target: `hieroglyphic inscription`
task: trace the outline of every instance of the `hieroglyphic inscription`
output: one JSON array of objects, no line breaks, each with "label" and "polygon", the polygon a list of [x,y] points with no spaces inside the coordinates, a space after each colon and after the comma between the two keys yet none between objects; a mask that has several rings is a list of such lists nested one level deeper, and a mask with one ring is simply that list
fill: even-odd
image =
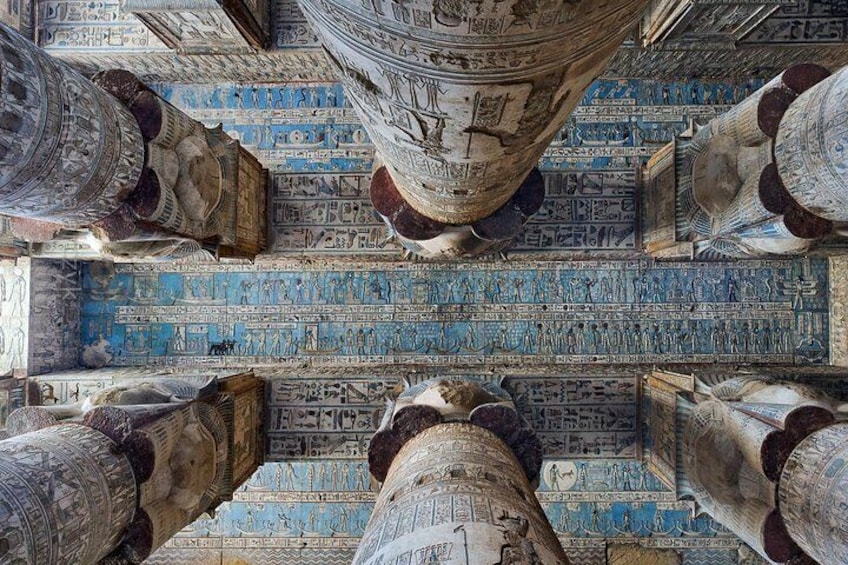
[{"label": "hieroglyphic inscription", "polygon": [[844,42],[848,34],[848,7],[844,2],[824,0],[802,0],[782,5],[779,10],[761,24],[743,40],[743,44],[780,45],[789,45],[801,43],[827,44]]},{"label": "hieroglyphic inscription", "polygon": [[[820,259],[736,264],[651,265],[641,262],[534,263],[532,267],[482,263],[471,269],[463,265],[387,265],[377,269],[345,262],[337,267],[278,262],[244,266],[119,266],[116,276],[86,279],[87,296],[83,326],[83,345],[92,345],[103,337],[119,365],[146,365],[153,362],[177,365],[239,363],[253,365],[310,363],[327,366],[391,363],[466,364],[517,363],[521,364],[614,362],[725,362],[818,363],[827,359],[827,262]],[[108,296],[113,297],[109,310],[97,304]],[[232,341],[229,349],[212,346]]]},{"label": "hieroglyphic inscription", "polygon": [[21,258],[14,262],[10,260],[0,263],[0,323],[0,371],[9,372],[15,369],[26,369],[28,361],[31,292],[30,288],[31,262],[29,258]]},{"label": "hieroglyphic inscription", "polygon": [[830,291],[830,338],[831,364],[841,366],[848,366],[848,318],[848,288],[836,281],[846,280],[848,276],[848,257],[835,257],[830,259],[831,280]]},{"label": "hieroglyphic inscription", "polygon": [[77,424],[61,424],[0,442],[0,475],[3,485],[0,495],[0,514],[3,518],[3,558],[11,562],[17,561],[34,563],[95,562],[104,557],[122,538],[136,508],[136,485],[130,464],[125,455],[116,453],[115,444],[101,433]]},{"label": "hieroglyphic inscription", "polygon": [[80,268],[82,264],[72,261],[57,261],[33,260],[31,268],[32,274],[30,280],[31,293],[29,327],[28,374],[34,375],[78,367],[82,346],[80,340],[81,317],[80,306],[82,287]]},{"label": "hieroglyphic inscription", "polygon": [[485,563],[508,563],[520,558],[554,564],[567,563],[553,531],[532,491],[520,465],[507,446],[488,430],[466,423],[439,424],[418,434],[403,447],[394,460],[382,489],[354,560],[358,564],[427,562],[444,561],[456,554],[468,556],[467,562],[481,565]]}]

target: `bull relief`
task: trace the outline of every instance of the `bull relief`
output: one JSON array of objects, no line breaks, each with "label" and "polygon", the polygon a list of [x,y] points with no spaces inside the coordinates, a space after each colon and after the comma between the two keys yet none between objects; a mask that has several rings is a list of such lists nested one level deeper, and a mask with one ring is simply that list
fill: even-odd
[{"label": "bull relief", "polygon": [[334,68],[377,150],[379,161],[375,166],[370,197],[376,209],[409,251],[430,257],[473,256],[505,249],[543,202],[544,187],[535,164],[590,85],[637,21],[646,2],[641,0],[524,2],[451,2],[431,0],[355,2],[348,0],[300,0],[302,10],[322,40]]}]

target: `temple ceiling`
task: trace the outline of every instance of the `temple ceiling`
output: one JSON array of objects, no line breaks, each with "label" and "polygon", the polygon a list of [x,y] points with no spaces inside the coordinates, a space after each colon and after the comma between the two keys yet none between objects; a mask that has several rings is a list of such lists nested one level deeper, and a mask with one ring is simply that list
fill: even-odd
[{"label": "temple ceiling", "polygon": [[[405,380],[464,375],[504,381],[543,440],[547,455],[538,497],[575,565],[605,564],[611,540],[680,551],[684,565],[740,563],[738,539],[717,523],[694,513],[648,466],[645,454],[652,437],[644,426],[642,377],[658,365],[689,373],[700,369],[679,363],[719,363],[718,373],[762,364],[764,371],[808,372],[829,383],[825,365],[845,360],[844,330],[831,331],[832,312],[843,313],[844,291],[830,292],[832,277],[844,277],[844,263],[808,259],[719,264],[652,264],[640,257],[639,168],[647,158],[694,122],[704,122],[727,109],[792,62],[812,60],[833,67],[848,63],[848,14],[835,3],[810,0],[783,2],[777,12],[739,12],[763,16],[745,29],[729,9],[714,19],[683,18],[623,46],[539,162],[549,197],[506,262],[445,265],[399,262],[401,252],[372,211],[366,194],[374,150],[294,0],[272,4],[269,51],[207,54],[173,50],[115,1],[50,0],[39,2],[37,20],[28,20],[23,0],[13,0],[0,18],[34,34],[46,51],[88,72],[111,67],[127,67],[153,83],[159,94],[209,126],[220,123],[271,170],[272,253],[253,265],[118,266],[108,270],[42,264],[33,267],[45,328],[59,323],[48,315],[71,295],[81,306],[58,317],[72,324],[59,342],[31,340],[26,349],[5,348],[2,361],[25,354],[35,373],[70,367],[76,352],[120,368],[106,373],[73,374],[39,379],[61,400],[78,398],[131,368],[154,364],[168,368],[253,366],[270,381],[267,420],[269,461],[214,518],[195,523],[151,559],[150,563],[349,563],[377,495],[368,477],[364,449],[379,420],[387,392]],[[3,307],[4,327],[21,323],[9,297]],[[70,278],[69,288],[51,293],[48,282]],[[799,276],[814,284],[800,294],[794,283]],[[21,273],[11,270],[3,273],[10,286]],[[20,402],[20,389],[0,392]],[[771,3],[737,2],[741,7]]]},{"label": "temple ceiling", "polygon": [[[820,0],[788,0],[780,2],[740,1],[718,5],[687,2],[654,1],[639,33],[619,50],[604,75],[610,77],[647,77],[677,79],[698,77],[730,79],[771,77],[795,62],[806,61],[832,66],[845,62],[848,52],[844,43],[848,33],[848,14],[843,3]],[[101,69],[119,67],[133,71],[146,81],[193,82],[245,81],[252,82],[330,81],[335,77],[295,0],[272,1],[269,13],[269,49],[258,53],[219,45],[216,54],[212,45],[199,52],[191,43],[175,52],[117,0],[86,2],[79,0],[50,0],[38,2],[36,20],[28,19],[29,0],[13,0],[0,17],[30,31],[37,20],[36,41],[51,53],[91,73]],[[211,26],[221,38],[232,34],[220,20],[205,21],[179,16],[174,25],[201,34]],[[686,7],[681,13],[668,13],[669,4]],[[159,6],[154,2],[136,1],[129,4]]]}]

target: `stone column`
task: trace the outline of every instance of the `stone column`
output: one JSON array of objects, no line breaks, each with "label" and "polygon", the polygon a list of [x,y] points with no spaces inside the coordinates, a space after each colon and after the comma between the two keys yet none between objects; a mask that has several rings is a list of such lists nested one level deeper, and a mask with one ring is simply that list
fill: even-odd
[{"label": "stone column", "polygon": [[538,563],[567,565],[569,562],[535,496],[531,484],[536,482],[541,464],[541,447],[536,436],[516,410],[508,394],[495,384],[475,381],[432,380],[408,388],[389,409],[383,425],[374,437],[369,448],[369,463],[372,474],[383,486],[354,560],[355,565],[402,562],[483,564],[498,563]]},{"label": "stone column", "polygon": [[265,214],[268,177],[261,164],[219,128],[208,129],[156,95],[128,71],[115,70],[99,73],[92,82],[51,57],[9,28],[0,25],[0,215],[11,216],[11,231],[21,239],[36,244],[32,252],[41,256],[122,259],[154,259],[212,255],[203,250],[212,250],[221,256],[254,257],[266,244]]},{"label": "stone column", "polygon": [[848,121],[841,105],[848,94],[848,67],[834,74],[815,64],[800,64],[789,68],[727,113],[712,120],[709,124],[677,139],[648,164],[645,208],[652,212],[645,222],[645,249],[657,258],[694,256],[699,259],[719,256],[741,258],[772,255],[798,255],[823,241],[843,247],[848,217],[844,204],[848,196]]},{"label": "stone column", "polygon": [[[467,226],[498,214],[502,207],[521,209],[512,199],[584,93],[635,24],[647,2],[643,0],[520,2],[459,2],[444,0],[371,0],[299,0],[299,4],[325,46],[350,99],[379,154],[393,189],[371,197],[379,211],[384,204],[393,210],[406,209],[398,225],[400,234],[414,240],[434,239],[450,227]],[[487,241],[500,237],[521,217],[506,210],[501,221],[507,227],[494,231],[490,225],[475,230],[477,239]],[[396,193],[401,202],[385,201]]]},{"label": "stone column", "polygon": [[848,511],[848,423],[839,423],[813,433],[798,445],[789,458],[780,479],[778,491],[779,504],[788,532],[797,544],[818,563],[825,564],[848,563],[848,523],[845,516]]},{"label": "stone column", "polygon": [[7,430],[13,437],[0,442],[0,562],[46,565],[140,563],[188,524],[232,497],[234,490],[261,465],[263,383],[249,372],[208,381],[202,386],[175,379],[139,380],[101,389],[81,403],[20,408],[10,415]]},{"label": "stone column", "polygon": [[117,449],[117,444],[101,432],[80,424],[63,424],[29,433],[0,442],[0,563],[67,564],[73,563],[88,564],[97,562],[111,552],[121,540],[133,517],[136,507],[136,480],[128,457]]},{"label": "stone column", "polygon": [[567,559],[533,492],[520,464],[505,443],[492,432],[472,424],[456,422],[436,425],[413,437],[400,451],[391,467],[354,560],[355,565],[398,562],[429,563],[447,562],[468,564],[523,563],[568,564]]},{"label": "stone column", "polygon": [[65,65],[53,59],[9,27],[0,23],[0,214],[46,221],[69,227],[89,225],[113,213],[136,186],[144,163],[144,150],[141,132],[133,116],[114,98]]},{"label": "stone column", "polygon": [[848,66],[804,92],[791,104],[781,120],[774,147],[775,160],[783,183],[791,196],[797,203],[812,214],[836,222],[848,222],[848,116],[844,105],[848,97]]},{"label": "stone column", "polygon": [[172,245],[174,241],[213,242],[219,255],[252,257],[263,249],[265,244],[265,212],[268,181],[267,172],[258,161],[218,127],[209,129],[163,99],[131,73],[120,69],[100,72],[92,78],[93,82],[117,98],[135,118],[140,126],[145,146],[145,166],[136,190],[126,202],[121,214],[134,220],[128,222],[110,223],[109,227],[118,233],[122,224],[135,224],[139,232],[127,234],[120,243],[110,246],[116,255],[142,253],[146,246],[153,255],[156,246]]},{"label": "stone column", "polygon": [[757,375],[731,379],[712,386],[698,386],[697,402],[684,409],[684,431],[680,440],[683,484],[687,485],[683,493],[693,496],[700,508],[736,534],[762,556],[776,563],[809,563],[810,556],[822,563],[844,563],[848,554],[848,536],[836,526],[844,523],[844,509],[839,503],[848,503],[844,488],[848,482],[848,450],[844,446],[848,433],[848,424],[833,424],[844,407],[817,388],[789,381],[779,381]]}]

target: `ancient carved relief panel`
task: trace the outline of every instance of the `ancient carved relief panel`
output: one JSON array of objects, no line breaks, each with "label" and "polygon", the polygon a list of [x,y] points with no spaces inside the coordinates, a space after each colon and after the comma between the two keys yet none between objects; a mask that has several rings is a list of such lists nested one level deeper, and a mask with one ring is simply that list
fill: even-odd
[{"label": "ancient carved relief panel", "polygon": [[[315,81],[335,80],[330,63],[318,47],[317,39],[293,0],[275,0],[271,7],[275,19],[271,52],[251,55],[172,55],[166,46],[137,19],[122,11],[118,1],[85,2],[81,0],[50,0],[37,3],[40,7],[38,38],[41,45],[83,69],[88,74],[111,68],[124,68],[137,73],[146,81],[162,80],[183,82],[188,76],[193,80],[214,84],[225,78],[232,81],[283,82],[288,80]],[[741,80],[751,76],[768,77],[797,62],[817,62],[831,67],[848,63],[848,50],[840,43],[844,34],[845,14],[838,3],[805,0],[783,8],[767,20],[748,36],[744,49],[716,48],[714,44],[694,44],[695,51],[665,50],[646,50],[626,45],[616,54],[605,75],[611,77],[662,77],[675,78],[699,76]]]},{"label": "ancient carved relief panel", "polygon": [[316,48],[320,46],[320,40],[307,22],[296,0],[279,0],[274,3],[274,14],[273,28],[274,32],[273,45],[277,48],[296,48],[311,47]]},{"label": "ancient carved relief panel", "polygon": [[742,41],[746,44],[786,45],[803,43],[826,44],[844,42],[848,34],[848,8],[841,2],[833,2],[826,0],[801,0],[784,5]]},{"label": "ancient carved relief panel", "polygon": [[158,0],[128,0],[121,5],[121,10],[138,18],[166,45],[182,53],[214,54],[218,53],[247,52],[267,47],[270,41],[270,17],[268,0],[230,0],[223,2],[212,0],[198,0],[186,5]]},{"label": "ancient carved relief panel", "polygon": [[80,269],[83,265],[74,261],[50,261],[34,260],[31,267],[31,291],[29,333],[29,355],[28,374],[35,375],[79,367],[82,346],[80,340],[81,322],[80,324],[82,286]]},{"label": "ancient carved relief panel", "polygon": [[[93,345],[103,337],[113,356],[113,365],[224,363],[296,365],[306,361],[323,366],[399,363],[527,364],[608,362],[623,363],[668,361],[697,362],[823,363],[827,358],[827,262],[820,259],[707,265],[648,264],[640,262],[505,265],[485,262],[476,267],[386,264],[378,269],[352,263],[337,266],[276,262],[245,266],[116,266],[117,271],[88,271],[83,326],[83,345]],[[100,302],[111,296],[107,308]]]},{"label": "ancient carved relief panel", "polygon": [[[165,564],[168,559],[186,558],[203,559],[209,555],[269,564],[288,559],[306,563],[350,563],[376,499],[376,485],[369,485],[365,460],[343,460],[331,458],[312,462],[297,461],[266,464],[236,493],[234,502],[222,506],[214,519],[197,521],[151,558]],[[649,472],[643,475],[637,462],[624,464],[619,460],[574,460],[547,462],[538,498],[573,563],[584,565],[605,565],[606,540],[610,538],[636,539],[648,547],[673,548],[696,564],[735,564],[738,541],[725,530],[706,517],[693,518],[691,505],[675,502],[673,493],[662,490],[661,484]],[[555,463],[559,479],[555,489],[548,483]],[[626,502],[610,502],[623,496]],[[570,486],[572,470],[576,479]],[[625,490],[628,482],[633,490]]]},{"label": "ancient carved relief panel", "polygon": [[0,370],[5,373],[16,369],[21,370],[27,370],[29,348],[31,292],[30,288],[31,272],[31,264],[29,258],[20,258],[16,262],[6,261],[0,264],[0,312]]},{"label": "ancient carved relief panel", "polygon": [[33,13],[35,1],[29,0],[9,0],[0,5],[0,21],[21,33],[24,37],[32,38],[33,32]]},{"label": "ancient carved relief panel", "polygon": [[681,2],[665,0],[653,0],[642,22],[641,34],[643,43],[648,46],[659,42],[672,42],[692,45],[702,49],[711,43],[729,48],[756,30],[783,6],[793,6],[797,3],[792,0],[720,2],[689,0]]},{"label": "ancient carved relief panel", "polygon": [[8,434],[6,430],[7,420],[10,414],[15,410],[24,406],[37,402],[39,397],[36,384],[30,382],[27,377],[21,377],[7,376],[0,379],[0,440],[5,439]]},{"label": "ancient carved relief panel", "polygon": [[[603,376],[589,376],[584,373],[554,371],[545,376],[538,374],[515,375],[507,371],[504,386],[515,396],[518,409],[536,432],[548,457],[619,458],[635,458],[639,448],[639,434],[635,409],[637,388],[634,374],[608,372]],[[385,406],[383,400],[399,384],[401,375],[383,372],[375,375],[351,372],[339,373],[339,382],[322,380],[321,374],[287,373],[271,379],[267,423],[270,459],[279,460],[320,457],[358,458],[364,455],[372,434],[378,427]],[[479,375],[467,374],[472,379]]]},{"label": "ancient carved relief panel", "polygon": [[136,18],[121,9],[121,3],[116,0],[105,0],[98,2],[87,2],[80,0],[51,0],[38,3],[38,12],[39,22],[37,38],[38,44],[47,50],[103,50],[108,48],[123,51],[168,51],[167,46],[163,43]]},{"label": "ancient carved relief panel", "polygon": [[833,274],[830,292],[831,308],[830,312],[831,328],[830,344],[832,364],[840,366],[848,366],[848,322],[846,318],[848,305],[848,287],[837,282],[848,276],[848,260],[844,257],[835,257],[830,259],[831,270]]}]

